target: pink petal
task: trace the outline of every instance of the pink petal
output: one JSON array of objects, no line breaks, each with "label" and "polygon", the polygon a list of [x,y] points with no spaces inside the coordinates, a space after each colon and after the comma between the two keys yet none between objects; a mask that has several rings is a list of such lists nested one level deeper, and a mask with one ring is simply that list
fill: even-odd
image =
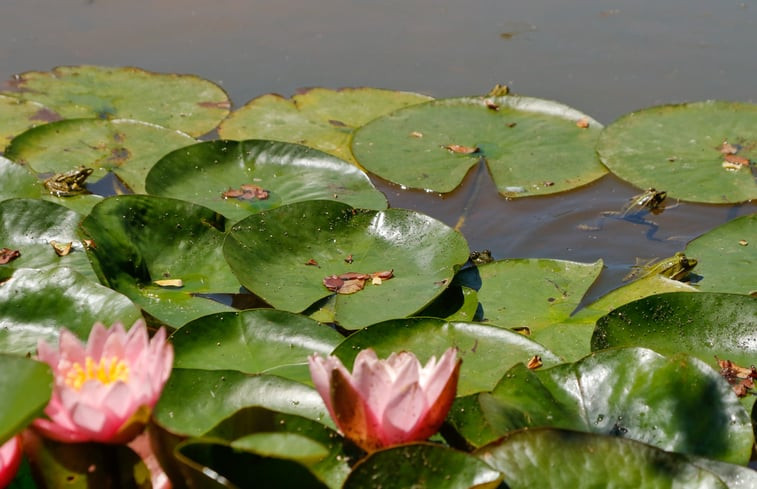
[{"label": "pink petal", "polygon": [[426,393],[429,404],[433,404],[439,396],[445,387],[449,378],[457,367],[457,350],[454,348],[448,348],[436,364],[433,357],[422,370],[420,383]]},{"label": "pink petal", "polygon": [[332,419],[336,419],[332,404],[330,390],[330,383],[331,371],[336,368],[336,362],[341,366],[341,362],[335,357],[328,357],[325,359],[316,354],[308,356],[308,361],[311,378],[316,389],[323,400],[327,408]]},{"label": "pink petal", "polygon": [[378,419],[365,402],[361,394],[355,387],[350,376],[344,369],[337,368],[331,370],[330,385],[330,395],[335,415],[333,418],[343,435],[365,450],[370,452],[382,447],[381,432],[380,424]]},{"label": "pink petal", "polygon": [[100,408],[109,411],[115,418],[119,418],[124,421],[128,419],[137,409],[141,405],[134,400],[136,400],[129,387],[124,383],[119,381],[114,384],[102,401]]},{"label": "pink petal", "polygon": [[416,382],[401,391],[396,392],[395,396],[388,402],[381,423],[382,435],[382,439],[386,445],[402,443],[416,440],[408,437],[420,420],[426,416],[428,407],[426,401],[425,394]]},{"label": "pink petal", "polygon": [[427,410],[423,418],[419,419],[417,424],[408,435],[409,439],[416,440],[422,440],[427,438],[437,432],[444,421],[453,403],[456,393],[460,366],[463,360],[459,359],[455,362],[453,371],[450,373],[442,390],[438,396],[433,402],[429,402]]},{"label": "pink petal", "polygon": [[55,440],[67,443],[90,441],[91,439],[88,434],[77,430],[69,430],[56,422],[42,418],[39,418],[33,421],[32,426],[46,437]]},{"label": "pink petal", "polygon": [[[101,358],[102,352],[105,344],[110,335],[109,332],[103,324],[99,322],[96,322],[90,332],[86,347],[86,355],[97,361]],[[61,343],[61,352],[67,351]]]},{"label": "pink petal", "polygon": [[17,435],[6,441],[0,448],[0,488],[3,488],[10,484],[17,472],[21,462],[23,453],[21,448],[21,435]]},{"label": "pink petal", "polygon": [[379,360],[372,349],[361,350],[356,357],[354,362],[352,380],[355,387],[379,419],[382,415],[386,404],[392,396],[394,375],[386,361]]},{"label": "pink petal", "polygon": [[72,333],[65,328],[61,328],[59,339],[59,356],[69,362],[76,362],[83,363],[86,357],[85,345]]}]

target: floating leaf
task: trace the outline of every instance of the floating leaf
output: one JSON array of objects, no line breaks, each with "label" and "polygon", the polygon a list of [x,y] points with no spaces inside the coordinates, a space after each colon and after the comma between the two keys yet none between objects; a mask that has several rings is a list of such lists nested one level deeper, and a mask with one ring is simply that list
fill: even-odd
[{"label": "floating leaf", "polygon": [[[81,226],[86,236],[96,245],[88,251],[102,281],[130,298],[153,316],[174,327],[179,327],[188,321],[204,315],[231,310],[230,307],[195,294],[236,293],[240,286],[223,259],[222,250],[225,222],[223,217],[206,208],[178,200],[142,195],[126,195],[107,198],[93,208],[89,216],[83,220]],[[154,281],[180,278],[183,284],[181,288],[161,287]]]},{"label": "floating leaf", "polygon": [[55,118],[54,114],[39,103],[20,100],[14,97],[0,95],[0,153],[2,153],[9,142],[17,135],[36,125],[45,123]]},{"label": "floating leaf", "polygon": [[6,156],[19,163],[27,165],[39,174],[64,173],[82,166],[96,170],[88,183],[96,182],[110,172],[114,172],[133,192],[144,193],[144,180],[149,170],[162,156],[170,151],[195,143],[195,139],[179,131],[137,121],[127,120],[76,119],[56,122],[31,129],[15,138],[6,150]]},{"label": "floating leaf", "polygon": [[681,354],[667,358],[650,350],[639,348],[603,350],[572,364],[563,364],[548,369],[530,370],[521,364],[512,368],[490,394],[482,393],[477,397],[484,420],[474,413],[466,413],[458,423],[464,434],[484,421],[490,426],[492,435],[486,438],[473,440],[477,444],[486,443],[509,432],[523,428],[552,427],[597,433],[638,440],[665,450],[691,454],[742,465],[749,460],[754,437],[748,415],[728,385],[717,372],[698,359]]},{"label": "floating leaf", "polygon": [[757,140],[754,129],[757,124],[757,104],[717,101],[693,103],[652,107],[625,115],[608,126],[601,135],[597,148],[601,161],[617,176],[641,188],[665,188],[669,198],[708,203],[737,203],[757,198],[757,184],[749,167],[744,167],[734,172],[723,168],[724,155],[722,149],[725,142],[736,149],[739,157],[757,162]]},{"label": "floating leaf", "polygon": [[[369,171],[395,183],[409,187],[449,193],[459,185],[470,168],[484,159],[499,191],[510,198],[557,193],[584,185],[604,175],[606,171],[598,161],[594,147],[602,125],[571,108],[555,102],[521,96],[505,96],[493,98],[470,97],[438,100],[401,109],[370,122],[356,131],[352,144],[352,150],[358,162]],[[581,117],[591,121],[590,129],[578,129],[575,124]],[[498,104],[499,110],[491,110],[487,104]],[[424,134],[421,139],[412,134]]]},{"label": "floating leaf", "polygon": [[[353,206],[372,209],[386,209],[386,199],[371,183],[367,176],[354,166],[327,154],[295,144],[258,140],[242,141],[210,141],[183,148],[168,154],[158,162],[148,176],[146,186],[148,193],[191,201],[212,209],[235,221],[264,210],[295,202],[320,199],[337,200]],[[253,185],[266,191],[266,198],[249,199],[230,196],[229,192],[246,185]]]},{"label": "floating leaf", "polygon": [[154,418],[162,427],[176,434],[191,436],[199,436],[207,432],[214,426],[237,411],[246,407],[259,406],[272,410],[304,417],[333,428],[325,406],[315,390],[300,383],[271,375],[249,375],[233,370],[210,370],[174,368],[154,412]]},{"label": "floating leaf", "polygon": [[414,487],[423,487],[445,489],[473,488],[478,489],[492,489],[499,488],[504,476],[479,459],[469,454],[438,445],[416,443],[386,449],[375,452],[363,459],[355,466],[345,482],[344,489],[360,489],[370,487],[380,487],[386,489],[404,489]]},{"label": "floating leaf", "polygon": [[438,358],[450,347],[456,347],[463,361],[460,372],[457,395],[461,396],[493,388],[505,372],[516,363],[526,362],[535,355],[539,355],[546,366],[559,364],[559,358],[540,345],[517,333],[499,328],[475,323],[451,322],[433,318],[410,318],[383,322],[369,326],[349,336],[333,352],[349,369],[360,350],[371,347],[380,358],[386,358],[393,352],[412,351],[424,365],[432,355]]},{"label": "floating leaf", "polygon": [[30,354],[36,351],[38,340],[43,339],[50,344],[57,344],[60,327],[65,327],[85,341],[94,323],[99,321],[107,325],[120,321],[128,328],[140,317],[139,309],[123,295],[100,285],[67,268],[45,270],[19,269],[0,288],[0,352]]},{"label": "floating leaf", "polygon": [[330,354],[343,338],[335,330],[302,316],[272,309],[257,309],[240,312],[220,313],[199,318],[185,325],[171,337],[175,352],[174,366],[181,368],[201,368],[209,370],[235,369],[248,373],[270,373],[309,384],[311,380],[306,358],[312,353]]},{"label": "floating leaf", "polygon": [[748,294],[757,292],[757,282],[753,271],[757,269],[757,214],[751,214],[734,219],[702,235],[689,243],[686,248],[686,253],[696,257],[700,260],[694,272],[702,278],[695,285],[702,291]]},{"label": "floating leaf", "polygon": [[[21,253],[18,257],[3,267],[12,269],[25,268],[47,269],[61,267],[69,267],[93,280],[97,279],[84,250],[84,246],[79,239],[78,226],[83,216],[71,210],[53,203],[37,199],[10,199],[0,203],[0,245]],[[71,243],[72,250],[64,256],[59,255],[52,243]]]},{"label": "floating leaf", "polygon": [[590,264],[548,259],[513,259],[493,262],[477,267],[481,284],[478,295],[485,319],[493,324],[511,328],[526,328],[532,332],[544,327],[566,321],[579,304],[583,296],[602,270],[602,260]]},{"label": "floating leaf", "polygon": [[[716,357],[747,366],[755,364],[757,357],[757,301],[752,298],[735,294],[677,292],[652,296],[632,302],[616,309],[598,320],[591,342],[592,351],[611,347],[634,346],[646,347],[667,355],[683,352],[693,355],[717,369]],[[746,400],[751,405],[755,399],[751,397]]]},{"label": "floating leaf", "polygon": [[314,88],[295,95],[290,99],[273,94],[264,95],[250,101],[243,107],[235,111],[220,125],[218,132],[221,137],[232,139],[269,139],[301,144],[315,148],[347,161],[355,163],[348,144],[354,130],[373,119],[397,109],[427,101],[432,98],[419,94],[370,88],[348,88],[337,90]]},{"label": "floating leaf", "polygon": [[12,198],[40,198],[42,186],[38,179],[30,172],[28,168],[13,162],[1,156],[0,157],[0,201]]},{"label": "floating leaf", "polygon": [[[224,245],[224,253],[232,269],[244,286],[276,308],[296,312],[302,311],[312,304],[334,293],[323,286],[323,277],[342,274],[348,270],[373,271],[393,270],[394,277],[380,286],[368,285],[359,293],[349,295],[337,294],[334,320],[345,328],[354,329],[387,319],[407,316],[421,309],[443,290],[458,268],[467,258],[467,245],[462,235],[438,221],[422,214],[400,209],[381,211],[358,209],[334,201],[309,201],[280,207],[253,215],[237,223],[232,229]],[[346,264],[343,257],[352,253],[354,263]],[[320,267],[304,265],[312,258]]]},{"label": "floating leaf", "polygon": [[211,82],[192,75],[165,74],[150,72],[135,67],[107,67],[82,65],[58,67],[49,72],[30,71],[16,76],[8,83],[14,89],[3,94],[23,101],[28,100],[38,102],[54,111],[64,119],[87,118],[113,119],[117,118],[139,120],[179,130],[194,136],[205,134],[215,128],[229,113],[230,102],[225,92],[219,87]]},{"label": "floating leaf", "polygon": [[0,399],[3,399],[3,406],[0,410],[0,445],[20,431],[32,420],[41,415],[50,398],[53,379],[49,368],[46,364],[35,361],[25,357],[0,353]]},{"label": "floating leaf", "polygon": [[[507,486],[512,489],[532,489],[538,487],[589,489],[599,487],[626,488],[677,488],[724,489],[728,487],[712,473],[691,463],[685,455],[666,452],[648,445],[627,439],[554,429],[532,429],[513,433],[477,451],[476,455],[492,467],[504,473]],[[555,470],[544,470],[550,467],[563,468]],[[580,468],[580,470],[567,470],[567,468]]]}]

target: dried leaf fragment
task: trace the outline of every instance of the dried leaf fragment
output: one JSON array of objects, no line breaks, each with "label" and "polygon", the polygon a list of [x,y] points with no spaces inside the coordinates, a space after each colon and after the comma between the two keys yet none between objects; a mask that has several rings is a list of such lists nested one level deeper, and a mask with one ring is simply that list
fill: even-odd
[{"label": "dried leaf fragment", "polygon": [[490,96],[495,97],[504,96],[509,94],[509,87],[506,85],[500,84],[498,83],[492,88],[488,94]]},{"label": "dried leaf fragment", "polygon": [[234,198],[242,200],[267,200],[270,192],[257,185],[247,183],[241,185],[239,189],[230,189],[222,193],[222,197],[225,199]]},{"label": "dried leaf fragment", "polygon": [[421,138],[423,137],[423,133],[418,131],[412,131],[410,134],[411,137],[417,138]]},{"label": "dried leaf fragment", "polygon": [[724,154],[724,162],[734,163],[743,166],[750,166],[750,160],[742,156],[739,156],[735,154]]},{"label": "dried leaf fragment", "polygon": [[716,148],[719,152],[725,155],[731,154],[735,154],[739,151],[737,147],[732,145],[726,140],[724,140],[722,144]]},{"label": "dried leaf fragment", "polygon": [[344,261],[349,264],[353,263],[354,259],[352,254],[350,254],[345,257]]},{"label": "dried leaf fragment", "polygon": [[306,266],[314,266],[318,267],[319,265],[317,261],[311,258],[306,262],[305,263]]},{"label": "dried leaf fragment", "polygon": [[162,279],[160,280],[155,280],[153,283],[161,287],[171,287],[178,288],[183,287],[183,283],[182,279]]},{"label": "dried leaf fragment", "polygon": [[441,147],[453,153],[460,154],[473,154],[478,152],[481,150],[477,147],[472,147],[454,144],[446,145]]},{"label": "dried leaf fragment", "polygon": [[589,120],[586,118],[582,118],[577,121],[576,122],[576,126],[582,129],[585,129],[589,127]]},{"label": "dried leaf fragment", "polygon": [[93,240],[89,239],[85,239],[84,241],[83,239],[84,246],[87,250],[94,249],[96,248],[96,244]]},{"label": "dried leaf fragment", "polygon": [[539,355],[535,355],[528,361],[527,366],[527,368],[533,370],[540,368],[543,364],[541,357]]},{"label": "dried leaf fragment", "polygon": [[486,102],[485,103],[486,107],[491,110],[498,111],[500,108],[499,104],[497,104],[493,101],[488,99],[484,101]]},{"label": "dried leaf fragment", "polygon": [[738,244],[742,246],[746,246],[748,245],[748,241],[744,239],[740,239],[742,240],[739,240]]},{"label": "dried leaf fragment", "polygon": [[383,280],[387,280],[393,277],[393,270],[377,272],[371,274],[367,274],[355,272],[349,272],[338,275],[332,275],[328,276],[323,279],[323,285],[328,289],[339,294],[352,294],[364,289],[366,281],[371,280],[373,285],[380,285]]},{"label": "dried leaf fragment", "polygon": [[0,251],[0,265],[8,263],[18,258],[21,254],[19,250],[12,250],[8,248],[2,248]]},{"label": "dried leaf fragment", "polygon": [[50,243],[53,248],[55,252],[58,256],[65,256],[69,254],[72,248],[72,242],[60,243],[54,240],[51,240]]},{"label": "dried leaf fragment", "polygon": [[746,397],[754,387],[754,382],[752,378],[748,378],[742,380],[733,386],[733,391],[739,398]]}]

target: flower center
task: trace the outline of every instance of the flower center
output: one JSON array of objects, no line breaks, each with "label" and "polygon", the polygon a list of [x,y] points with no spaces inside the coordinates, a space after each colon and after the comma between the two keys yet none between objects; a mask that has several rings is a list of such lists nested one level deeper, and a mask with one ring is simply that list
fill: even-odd
[{"label": "flower center", "polygon": [[73,364],[67,373],[65,379],[66,384],[76,390],[80,390],[84,383],[90,380],[96,380],[106,385],[117,381],[128,382],[129,374],[129,366],[122,360],[116,357],[112,357],[106,360],[102,357],[97,364],[91,357],[87,357],[84,366],[77,362]]}]

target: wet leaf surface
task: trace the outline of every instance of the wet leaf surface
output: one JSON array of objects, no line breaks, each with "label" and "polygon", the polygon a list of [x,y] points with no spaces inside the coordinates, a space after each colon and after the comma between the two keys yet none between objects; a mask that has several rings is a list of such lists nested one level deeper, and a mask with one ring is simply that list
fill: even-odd
[{"label": "wet leaf surface", "polygon": [[0,353],[0,396],[3,400],[3,408],[0,412],[0,445],[22,429],[35,418],[41,415],[49,400],[53,379],[49,368],[46,364],[18,355]]},{"label": "wet leaf surface", "polygon": [[10,141],[17,135],[34,126],[48,122],[46,119],[54,115],[42,105],[34,102],[24,101],[11,97],[0,95],[0,153],[2,153]]},{"label": "wet leaf surface", "polygon": [[[532,489],[536,487],[569,487],[577,489],[587,489],[597,487],[634,488],[641,487],[650,488],[689,487],[721,489],[728,487],[715,474],[694,464],[684,455],[666,452],[647,445],[626,439],[554,429],[535,429],[516,432],[480,450],[475,454],[491,466],[505,474],[505,481],[510,489]],[[560,467],[564,470],[544,470],[545,467]],[[582,470],[567,470],[570,466]]]},{"label": "wet leaf surface", "polygon": [[[512,431],[524,428],[551,427],[596,433],[641,441],[665,450],[695,455],[743,465],[749,460],[754,439],[749,416],[727,384],[717,372],[700,360],[681,354],[665,357],[650,350],[639,348],[624,348],[598,352],[574,363],[534,371],[521,364],[510,369],[491,393],[478,394],[478,407],[456,415],[455,424],[463,435],[477,447]],[[488,424],[488,431],[481,426]]]},{"label": "wet leaf surface", "polygon": [[735,148],[739,161],[757,160],[757,139],[754,128],[757,123],[757,104],[719,101],[707,101],[675,105],[652,107],[624,115],[610,125],[603,131],[597,147],[601,160],[614,174],[640,188],[664,188],[668,193],[668,197],[687,201],[710,203],[735,203],[757,198],[757,184],[748,165],[732,172],[721,165],[727,156],[723,154],[724,145],[728,145],[728,154]]},{"label": "wet leaf surface", "polygon": [[289,99],[273,94],[264,95],[252,100],[229,116],[220,126],[218,132],[221,137],[240,140],[253,138],[268,139],[306,145],[354,163],[349,143],[354,130],[375,118],[397,109],[427,101],[432,98],[419,94],[370,88],[349,88],[338,90],[323,88],[314,88],[295,95]]},{"label": "wet leaf surface", "polygon": [[[456,188],[470,169],[481,161],[485,162],[500,193],[511,198],[556,193],[584,185],[604,175],[606,171],[595,155],[594,146],[602,125],[574,109],[551,101],[519,96],[505,96],[490,98],[471,97],[437,100],[405,108],[376,119],[356,131],[352,144],[352,150],[358,162],[369,171],[383,178],[406,187],[444,192],[449,192]],[[592,121],[589,129],[578,129],[574,123],[582,117]],[[491,110],[491,103],[498,105],[498,110]]]},{"label": "wet leaf surface", "polygon": [[[243,285],[278,309],[299,312],[334,293],[323,285],[323,278],[344,273],[346,266],[353,267],[356,272],[393,270],[394,277],[380,285],[366,285],[365,289],[355,294],[338,294],[335,300],[334,320],[345,328],[355,329],[387,319],[407,316],[421,309],[445,289],[438,282],[451,279],[455,271],[467,258],[467,245],[462,235],[438,221],[421,214],[401,209],[381,211],[358,209],[333,201],[310,201],[280,207],[251,216],[239,222],[232,228],[224,245],[226,259]],[[343,258],[350,253],[354,262],[347,266]],[[320,266],[303,266],[313,258]]]},{"label": "wet leaf surface", "polygon": [[[336,200],[358,207],[383,210],[387,205],[385,197],[374,187],[363,172],[351,165],[332,156],[300,145],[262,140],[216,141],[201,143],[170,153],[161,159],[147,177],[146,190],[151,194],[188,200],[212,209],[235,221],[261,211],[296,202],[311,200]],[[233,198],[227,193],[236,189],[242,190],[246,185],[265,190],[265,199],[258,190],[255,198],[243,198],[244,193]]]}]

